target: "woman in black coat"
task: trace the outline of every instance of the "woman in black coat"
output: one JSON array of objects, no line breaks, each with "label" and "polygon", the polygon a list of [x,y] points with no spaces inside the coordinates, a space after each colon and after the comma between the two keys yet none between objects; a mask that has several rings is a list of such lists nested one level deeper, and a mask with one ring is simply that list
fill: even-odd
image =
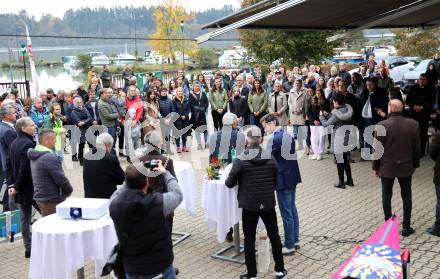
[{"label": "woman in black coat", "polygon": [[[192,124],[192,129],[194,130],[195,136],[198,146],[198,150],[202,150],[201,138],[200,136],[202,132],[204,136],[205,148],[209,147],[208,146],[208,137],[206,113],[209,105],[208,99],[205,93],[202,92],[200,84],[196,81],[193,86],[193,92],[191,92],[189,96],[189,100],[191,112],[191,117],[190,124]],[[197,128],[201,127],[205,125],[205,128],[201,128],[197,130]]]},{"label": "woman in black coat", "polygon": [[[82,97],[78,97],[73,100],[74,106],[73,110],[71,114],[71,118],[72,124],[77,126],[80,131],[80,135],[75,135],[75,133],[71,136],[73,137],[75,136],[80,137],[79,144],[78,157],[81,167],[83,164],[83,160],[84,148],[86,141],[86,132],[94,120],[91,116],[87,109],[84,108]],[[89,143],[90,149],[92,147]]]},{"label": "woman in black coat", "polygon": [[246,114],[247,116],[248,106],[247,101],[245,97],[241,96],[239,87],[234,87],[232,91],[232,96],[228,102],[228,111],[231,113],[235,114],[237,117],[238,126],[239,128],[243,126],[244,126],[244,121]]},{"label": "woman in black coat", "polygon": [[[187,135],[190,130],[189,128],[185,133],[185,129],[189,126],[189,119],[190,107],[188,99],[184,95],[183,88],[179,86],[176,90],[176,95],[173,100],[173,112],[177,113],[179,117],[174,123],[174,125],[177,130],[172,132],[176,140],[177,153],[185,152],[189,152],[189,149],[186,148],[186,141]],[[180,144],[180,136],[182,139],[182,144]]]}]

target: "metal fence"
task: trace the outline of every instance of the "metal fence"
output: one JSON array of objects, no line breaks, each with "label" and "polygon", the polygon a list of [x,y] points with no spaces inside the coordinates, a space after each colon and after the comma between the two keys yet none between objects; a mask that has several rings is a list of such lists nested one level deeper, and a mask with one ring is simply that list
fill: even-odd
[{"label": "metal fence", "polygon": [[[25,81],[15,82],[14,81],[14,86],[19,92],[19,97],[23,98],[23,100],[26,96],[30,96],[30,85],[28,80]],[[3,82],[5,83],[0,83],[0,89],[5,90],[10,90],[11,88],[11,82],[6,82],[8,83]]]},{"label": "metal fence", "polygon": [[[168,71],[157,71],[153,72],[154,76],[162,80],[164,86],[168,86],[169,82],[173,79],[177,77],[177,75],[178,71],[174,70],[170,70]],[[112,77],[112,81],[118,89],[119,88],[124,88],[124,86],[125,82],[123,77],[122,74],[113,74]],[[145,81],[145,72],[141,73],[135,73],[134,76],[136,77],[137,81],[137,87],[141,89],[142,89]]]}]

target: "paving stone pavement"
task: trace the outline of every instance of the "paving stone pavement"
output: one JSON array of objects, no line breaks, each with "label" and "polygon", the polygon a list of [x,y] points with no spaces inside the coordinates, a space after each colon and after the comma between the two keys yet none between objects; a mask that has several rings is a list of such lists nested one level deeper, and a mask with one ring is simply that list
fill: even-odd
[{"label": "paving stone pavement", "polygon": [[[295,255],[285,257],[285,264],[291,278],[330,278],[331,274],[350,256],[356,240],[365,240],[383,221],[380,181],[372,176],[371,162],[363,162],[352,164],[355,187],[342,190],[332,187],[337,178],[336,168],[330,155],[326,155],[322,161],[312,161],[305,158],[299,159],[303,183],[298,185],[296,198],[300,221],[301,248]],[[191,232],[191,237],[174,248],[175,258],[174,264],[181,270],[178,278],[236,278],[246,270],[244,265],[226,262],[211,258],[211,254],[227,244],[218,244],[214,232],[208,231],[201,205],[202,178],[207,163],[208,151],[197,151],[193,147],[191,154],[173,155],[174,160],[183,160],[191,162],[196,169],[197,191],[197,215],[194,219],[184,210],[177,210],[174,220],[175,231]],[[434,223],[435,205],[435,194],[432,179],[433,162],[428,158],[421,160],[421,166],[416,172],[413,179],[413,207],[412,224],[416,231],[415,235],[401,240],[401,245],[411,249],[411,278],[440,279],[440,239],[426,234],[425,230]],[[22,241],[18,240],[14,243],[0,243],[0,278],[27,278],[29,262],[24,256]],[[71,165],[65,168],[67,175],[74,186],[74,196],[83,197],[82,167],[76,162]],[[394,188],[393,211],[402,214],[402,204],[397,180]],[[89,259],[85,266],[86,278],[94,278],[94,267]],[[258,278],[275,278],[271,271],[265,274],[260,273]],[[278,222],[281,233],[283,233],[281,217],[278,213]],[[121,159],[123,169],[127,164],[125,159]],[[354,152],[354,158],[359,160],[359,155]],[[269,269],[273,270],[273,259]]]}]

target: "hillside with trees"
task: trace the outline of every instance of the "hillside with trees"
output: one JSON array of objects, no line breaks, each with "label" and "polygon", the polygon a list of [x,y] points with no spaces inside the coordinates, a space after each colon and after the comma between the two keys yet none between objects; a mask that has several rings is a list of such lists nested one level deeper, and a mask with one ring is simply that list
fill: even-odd
[{"label": "hillside with trees", "polygon": [[[113,8],[95,8],[97,9],[84,8],[66,11],[62,19],[51,15],[44,15],[38,20],[23,10],[16,14],[0,14],[0,34],[25,34],[25,24],[28,24],[31,36],[40,35],[71,36],[121,37],[130,37],[147,38],[155,31],[154,12],[155,7],[115,7]],[[188,37],[194,38],[202,33],[200,29],[202,25],[227,15],[234,11],[232,6],[225,6],[218,9],[211,9],[200,12],[193,12],[191,16],[191,20],[185,24],[185,32]],[[57,46],[84,45],[108,43],[114,44],[126,42],[122,40],[71,39],[47,38],[40,38],[34,37],[32,41],[34,45],[47,46]],[[23,38],[0,37],[0,47],[16,47],[16,41]],[[238,34],[235,32],[230,32],[226,38],[237,38]]]}]

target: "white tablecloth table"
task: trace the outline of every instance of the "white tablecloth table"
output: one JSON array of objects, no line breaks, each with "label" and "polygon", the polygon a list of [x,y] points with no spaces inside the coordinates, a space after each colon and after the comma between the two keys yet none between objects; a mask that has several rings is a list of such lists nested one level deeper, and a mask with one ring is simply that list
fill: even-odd
[{"label": "white tablecloth table", "polygon": [[32,246],[29,273],[29,278],[34,279],[71,279],[73,273],[84,266],[86,257],[95,260],[95,273],[97,277],[101,274],[102,268],[106,261],[114,245],[118,242],[113,222],[109,216],[107,215],[97,220],[83,220],[61,219],[57,214],[53,214],[38,220],[32,225]]},{"label": "white tablecloth table", "polygon": [[217,235],[217,239],[219,243],[224,242],[227,234],[231,228],[241,220],[241,209],[238,208],[238,201],[237,199],[238,187],[230,188],[226,187],[223,180],[209,180],[205,177],[203,180],[202,207],[205,211],[205,217],[209,230],[215,231]]},{"label": "white tablecloth table", "polygon": [[194,171],[192,166],[190,163],[182,161],[174,161],[174,168],[176,175],[177,180],[178,178],[179,185],[183,193],[183,200],[179,207],[180,208],[185,208],[194,218],[196,215],[196,193],[197,189]]}]

